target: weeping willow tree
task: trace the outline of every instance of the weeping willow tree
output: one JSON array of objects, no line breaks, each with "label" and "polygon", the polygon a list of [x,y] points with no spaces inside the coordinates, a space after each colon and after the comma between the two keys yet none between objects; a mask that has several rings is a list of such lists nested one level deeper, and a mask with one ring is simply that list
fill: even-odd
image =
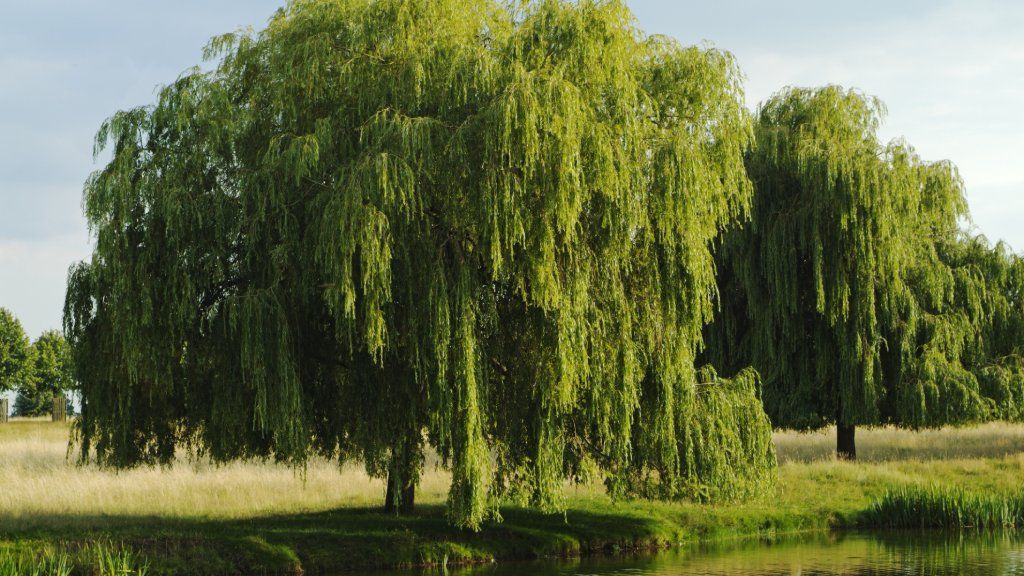
[{"label": "weeping willow tree", "polygon": [[876,134],[885,111],[880,101],[833,86],[818,89],[785,89],[762,105],[755,125],[756,143],[746,161],[755,189],[751,224],[725,238],[721,259],[722,318],[709,329],[709,356],[726,370],[751,363],[764,377],[764,405],[775,426],[805,429],[837,425],[837,451],[842,457],[855,458],[855,426],[885,422],[910,427],[982,420],[990,410],[978,382],[963,362],[981,313],[964,300],[963,283],[942,255],[942,248],[955,239],[966,210],[962,182],[954,166],[946,162],[925,163],[903,141],[883,145]]},{"label": "weeping willow tree", "polygon": [[425,450],[433,449],[452,473],[448,512],[458,525],[478,528],[500,497],[518,493],[542,508],[558,508],[560,485],[597,465],[616,494],[707,499],[740,497],[761,490],[774,479],[774,453],[754,374],[745,371],[730,381],[694,367],[716,288],[711,247],[721,232],[743,218],[752,194],[742,160],[752,132],[734,60],[726,53],[642,35],[622,3],[549,1],[509,6],[488,0],[293,0],[261,32],[224,35],[209,44],[210,71],[192,70],[161,91],[157,104],[115,114],[99,131],[96,145],[112,157],[85,185],[84,206],[95,240],[95,253],[71,272],[64,316],[84,399],[79,433],[83,457],[116,467],[170,461],[183,448],[217,461],[266,456],[301,467],[312,454],[363,462],[371,474],[387,479],[386,507],[411,512]]},{"label": "weeping willow tree", "polygon": [[947,330],[944,334],[955,336],[960,368],[967,373],[963,378],[976,380],[987,419],[1018,421],[1024,419],[1024,315],[1024,262],[1002,242],[993,247],[982,236],[972,236],[961,232],[938,245],[938,256],[950,272],[949,308],[958,312],[961,319],[960,330]]}]

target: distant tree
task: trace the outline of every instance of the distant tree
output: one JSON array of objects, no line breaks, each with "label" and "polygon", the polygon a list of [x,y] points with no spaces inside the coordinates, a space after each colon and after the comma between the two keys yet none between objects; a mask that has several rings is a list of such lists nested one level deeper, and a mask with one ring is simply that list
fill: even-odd
[{"label": "distant tree", "polygon": [[17,393],[15,397],[13,409],[13,415],[20,417],[32,417],[41,416],[49,413],[52,409],[52,397],[45,397],[42,395],[36,394],[34,386],[23,384],[17,389]]},{"label": "distant tree", "polygon": [[951,163],[924,163],[905,143],[881,144],[876,134],[884,111],[880,101],[832,85],[821,89],[786,89],[762,104],[755,124],[756,143],[746,162],[755,190],[751,224],[727,236],[720,256],[721,319],[708,329],[708,357],[725,370],[752,364],[763,375],[765,408],[776,426],[806,429],[836,424],[838,455],[855,458],[855,426],[887,422],[908,427],[978,420],[988,414],[988,403],[963,363],[962,348],[972,316],[957,300],[955,276],[940,256],[940,247],[957,236],[959,220],[967,214],[962,183]]},{"label": "distant tree", "polygon": [[70,348],[60,331],[46,331],[32,344],[29,360],[26,367],[24,380],[17,388],[17,395],[14,407],[15,414],[21,416],[40,416],[52,413],[53,399],[73,388],[73,375],[71,361]]},{"label": "distant tree", "polygon": [[30,342],[19,320],[7,309],[0,308],[0,393],[15,389],[22,384],[25,377],[26,366],[30,357]]},{"label": "distant tree", "polygon": [[500,3],[488,0],[294,0],[259,34],[232,34],[213,41],[207,54],[221,59],[211,72],[191,71],[161,92],[157,105],[118,113],[100,129],[98,144],[112,148],[113,158],[86,185],[84,206],[97,243],[93,258],[72,270],[64,316],[83,396],[82,453],[114,467],[171,459],[182,444],[198,448],[218,461],[262,455],[299,465],[314,453],[363,461],[373,475],[387,478],[386,507],[411,511],[426,445],[453,471],[448,510],[455,524],[477,528],[496,498],[516,494],[545,509],[559,506],[559,486],[596,464],[607,474],[612,491],[664,497],[731,498],[762,490],[774,479],[774,454],[755,375],[747,370],[728,382],[694,366],[703,326],[711,318],[715,279],[711,243],[749,207],[751,189],[741,157],[752,136],[736,66],[727,53],[642,36],[621,2]]}]

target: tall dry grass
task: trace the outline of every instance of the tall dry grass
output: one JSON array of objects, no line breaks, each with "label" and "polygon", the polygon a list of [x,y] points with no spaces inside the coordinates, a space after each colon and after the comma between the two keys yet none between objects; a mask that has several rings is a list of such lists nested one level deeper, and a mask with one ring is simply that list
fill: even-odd
[{"label": "tall dry grass", "polygon": [[[937,429],[914,431],[890,427],[868,428],[858,428],[856,435],[858,461],[866,463],[919,460],[959,460],[1001,458],[1024,453],[1024,425],[1005,423],[988,423],[981,425],[959,428],[949,427]],[[815,432],[780,431],[773,434],[780,463],[797,462],[820,462],[834,459],[836,439],[834,426]]]},{"label": "tall dry grass", "polygon": [[[381,481],[369,478],[359,466],[338,467],[336,463],[319,460],[311,461],[304,473],[274,463],[244,462],[218,466],[205,462],[180,462],[169,468],[147,467],[120,472],[76,465],[73,453],[69,459],[68,425],[34,421],[13,421],[0,427],[0,528],[35,524],[40,517],[130,517],[153,516],[184,519],[240,519],[279,513],[313,512],[341,507],[377,506],[383,502],[384,485]],[[444,501],[450,477],[441,471],[427,471],[417,498],[420,502]]]}]

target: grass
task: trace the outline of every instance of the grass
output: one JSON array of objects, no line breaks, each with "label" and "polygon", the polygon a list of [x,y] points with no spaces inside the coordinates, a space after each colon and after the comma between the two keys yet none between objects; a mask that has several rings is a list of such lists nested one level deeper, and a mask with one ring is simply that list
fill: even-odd
[{"label": "grass", "polygon": [[1024,491],[1008,493],[980,493],[950,486],[909,486],[890,490],[864,513],[862,524],[891,528],[951,529],[971,528],[992,529],[1024,527]]},{"label": "grass", "polygon": [[[1019,494],[1024,473],[1024,426],[993,424],[970,429],[912,432],[884,429],[858,431],[859,462],[836,461],[831,455],[835,438],[827,433],[780,433],[775,436],[780,462],[780,481],[776,492],[761,501],[719,506],[650,502],[613,502],[594,486],[567,489],[568,512],[552,515],[516,508],[502,508],[503,521],[475,534],[452,529],[445,522],[443,505],[449,478],[443,471],[428,470],[418,495],[419,513],[411,518],[396,518],[377,513],[385,488],[356,467],[339,468],[330,462],[312,461],[304,475],[270,463],[238,463],[219,467],[200,462],[185,462],[168,469],[141,469],[118,473],[73,465],[67,459],[67,427],[45,422],[14,422],[0,426],[0,547],[25,556],[44,550],[74,552],[100,541],[149,561],[149,574],[294,573],[333,573],[355,568],[447,564],[553,556],[574,556],[600,550],[646,549],[680,543],[748,537],[773,538],[785,533],[882,524],[901,489],[970,486],[969,493]],[[82,555],[71,555],[77,567]]]},{"label": "grass", "polygon": [[70,576],[74,574],[94,576],[146,576],[148,572],[148,563],[137,558],[132,550],[98,542],[89,546],[74,548],[67,548],[56,551],[49,546],[36,550],[29,550],[23,547],[0,547],[0,576]]},{"label": "grass", "polygon": [[[149,517],[191,519],[236,519],[260,517],[284,511],[298,513],[375,505],[383,499],[384,483],[369,478],[356,466],[339,470],[336,464],[319,460],[312,462],[302,475],[287,467],[255,462],[217,466],[204,462],[182,462],[170,468],[146,468],[117,472],[77,466],[68,457],[68,431],[65,425],[39,421],[15,422],[0,426],[0,530],[22,529],[48,524],[51,517],[87,519],[100,516]],[[448,477],[442,473],[426,474],[419,496],[423,502],[442,502],[447,491]]]},{"label": "grass", "polygon": [[[857,429],[857,451],[859,462],[875,463],[912,460],[956,460],[997,459],[1024,453],[1024,424],[988,423],[980,426],[915,431],[892,428]],[[835,443],[835,432],[833,427],[816,432],[777,432],[774,436],[780,463],[793,462],[810,462],[834,459]]]},{"label": "grass", "polygon": [[0,552],[0,576],[71,576],[71,562],[67,555],[63,554],[44,553],[31,555],[23,554],[15,554],[8,552]]}]

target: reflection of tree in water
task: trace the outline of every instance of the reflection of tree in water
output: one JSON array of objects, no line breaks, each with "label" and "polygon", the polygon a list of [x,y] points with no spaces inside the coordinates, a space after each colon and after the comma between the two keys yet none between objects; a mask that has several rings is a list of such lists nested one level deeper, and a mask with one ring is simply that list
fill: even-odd
[{"label": "reflection of tree in water", "polygon": [[1024,574],[1024,537],[1005,532],[995,533],[888,532],[871,534],[825,535],[689,547],[656,555],[567,561],[555,563],[516,563],[448,571],[459,576],[507,576],[526,574],[537,576],[627,576],[682,576],[696,574],[711,576],[841,575],[846,576],[996,576]]}]

